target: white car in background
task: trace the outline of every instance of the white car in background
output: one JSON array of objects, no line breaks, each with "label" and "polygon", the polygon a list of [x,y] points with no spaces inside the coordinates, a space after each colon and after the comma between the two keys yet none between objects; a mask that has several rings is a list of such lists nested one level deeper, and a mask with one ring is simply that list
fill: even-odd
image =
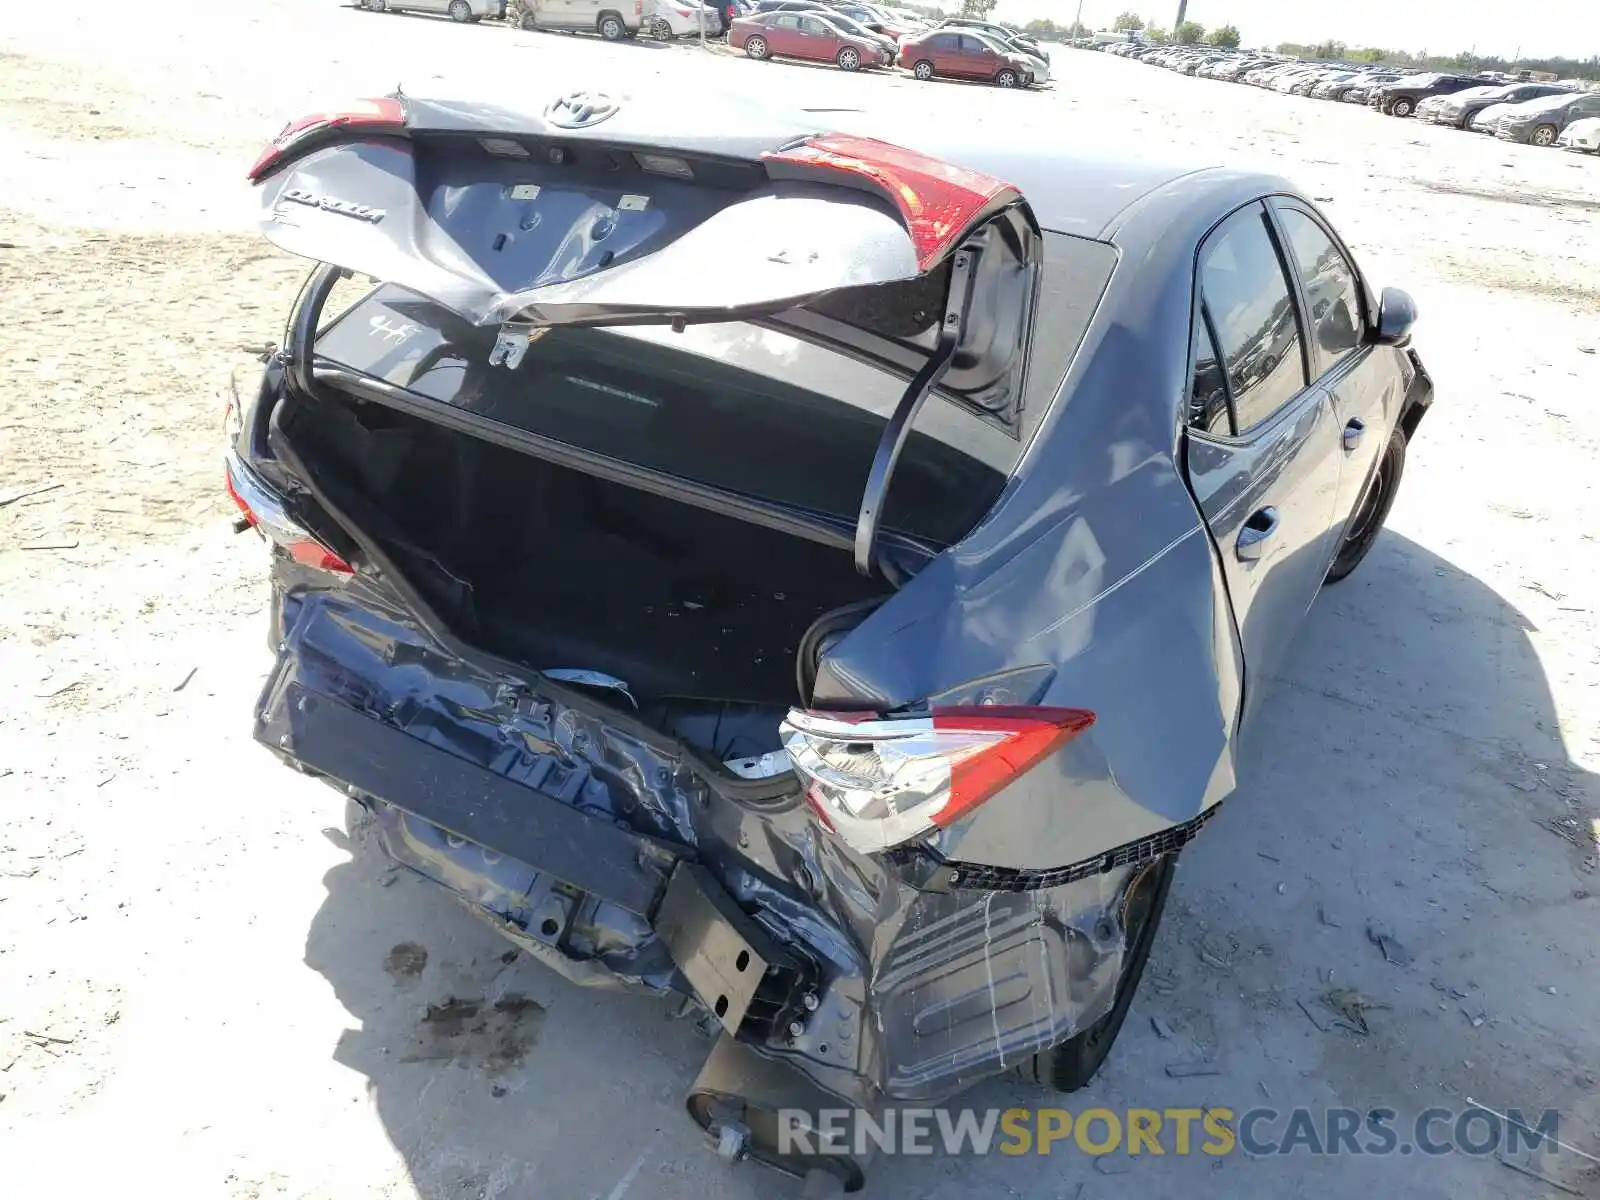
[{"label": "white car in background", "polygon": [[720,15],[715,11],[707,9],[699,0],[644,0],[642,34],[657,41],[669,41],[679,37],[699,37],[702,18],[707,37],[717,36],[722,30]]},{"label": "white car in background", "polygon": [[1480,111],[1469,121],[1468,128],[1472,131],[1480,133],[1493,134],[1500,117],[1504,116],[1514,106],[1510,104],[1494,104]]},{"label": "white car in background", "polygon": [[1600,117],[1589,117],[1572,122],[1561,134],[1556,144],[1566,149],[1600,155]]}]

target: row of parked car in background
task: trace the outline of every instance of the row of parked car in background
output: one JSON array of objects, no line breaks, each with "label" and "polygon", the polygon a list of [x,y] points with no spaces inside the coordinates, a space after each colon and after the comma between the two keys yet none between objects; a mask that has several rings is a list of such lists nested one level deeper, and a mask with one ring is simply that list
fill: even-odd
[{"label": "row of parked car in background", "polygon": [[1050,82],[1050,59],[1037,40],[1009,26],[974,18],[950,17],[935,22],[911,11],[858,0],[355,0],[358,7],[379,12],[433,12],[470,24],[491,16],[519,29],[595,33],[607,40],[698,38],[721,39],[753,60],[792,59],[832,63],[844,71],[902,68],[921,80],[962,79],[1011,88],[1044,86]]},{"label": "row of parked car in background", "polygon": [[1249,84],[1283,93],[1366,106],[1386,115],[1470,130],[1541,147],[1558,146],[1590,153],[1600,153],[1600,89],[1584,80],[1533,79],[1531,72],[1520,75],[1490,72],[1475,75],[1400,71],[1380,64],[1316,63],[1262,54],[1205,47],[1175,47],[1128,41],[1105,46],[1104,51],[1194,76]]},{"label": "row of parked car in background", "polygon": [[756,0],[756,10],[731,22],[728,44],[753,59],[790,58],[832,63],[849,72],[865,67],[901,67],[923,81],[942,78],[987,82],[1006,88],[1042,86],[1050,81],[1050,60],[1037,41],[998,23],[966,18],[946,18],[935,24],[851,0]]}]

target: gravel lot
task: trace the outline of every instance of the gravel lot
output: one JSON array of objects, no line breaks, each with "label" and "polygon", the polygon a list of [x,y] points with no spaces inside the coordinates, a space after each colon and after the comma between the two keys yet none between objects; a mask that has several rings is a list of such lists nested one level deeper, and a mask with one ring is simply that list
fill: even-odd
[{"label": "gravel lot", "polygon": [[[1054,147],[1111,141],[1130,154],[1271,165],[1321,199],[1371,275],[1410,288],[1424,315],[1418,343],[1439,387],[1386,535],[1360,572],[1315,608],[1245,761],[1240,790],[1188,855],[1136,1010],[1106,1072],[1073,1106],[1317,1105],[1558,1108],[1563,1140],[1600,1155],[1599,878],[1593,824],[1600,816],[1600,490],[1593,486],[1600,437],[1600,162],[1061,50],[1055,88],[1026,94],[744,61],[722,54],[367,14],[307,0],[230,5],[171,0],[159,6],[9,6],[0,21],[0,878],[0,1160],[12,1195],[102,1195],[131,1186],[186,1197],[743,1198],[783,1194],[771,1176],[714,1162],[680,1109],[708,1043],[654,1001],[579,992],[528,964],[427,884],[389,872],[334,792],[283,771],[249,740],[250,703],[266,670],[262,548],[230,534],[219,479],[220,389],[278,329],[303,270],[253,235],[242,169],[284,117],[333,98],[461,80],[540,98],[571,86],[676,87],[686,122],[716,128],[708,86],[799,107],[862,109],[873,121],[1018,123]],[[873,1196],[1093,1198],[1135,1188],[1152,1196],[1600,1196],[1600,1176],[1574,1153],[1539,1160],[1544,1182],[1478,1156],[1091,1159],[1061,1152],[1047,1158],[903,1159],[876,1170]],[[1366,1034],[1336,1024],[1322,997],[1352,987],[1372,1002]],[[999,1080],[971,1094],[980,1106],[1054,1102],[1020,1083]],[[485,1020],[438,1019],[449,998],[484,1003]],[[1203,1056],[1219,1074],[1171,1079],[1164,1067]],[[1378,925],[1405,949],[1393,964],[1368,935]]]}]

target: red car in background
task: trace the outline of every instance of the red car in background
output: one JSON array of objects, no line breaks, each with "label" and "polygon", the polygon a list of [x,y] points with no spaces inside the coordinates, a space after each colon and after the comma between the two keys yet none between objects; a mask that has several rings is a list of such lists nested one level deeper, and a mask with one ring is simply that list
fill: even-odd
[{"label": "red car in background", "polygon": [[1025,87],[1032,83],[1034,72],[1031,64],[1022,56],[1007,51],[975,33],[945,29],[937,29],[903,41],[899,49],[899,62],[921,81],[941,77],[989,81],[1001,87]]},{"label": "red car in background", "polygon": [[775,11],[738,18],[729,30],[729,46],[742,49],[753,59],[784,57],[833,62],[847,72],[865,67],[891,66],[894,55],[882,43],[846,31],[823,12],[801,11]]}]

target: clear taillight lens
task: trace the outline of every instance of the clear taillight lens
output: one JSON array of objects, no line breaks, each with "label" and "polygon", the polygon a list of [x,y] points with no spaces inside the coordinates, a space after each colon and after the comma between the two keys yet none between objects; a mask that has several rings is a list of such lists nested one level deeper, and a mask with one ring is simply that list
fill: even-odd
[{"label": "clear taillight lens", "polygon": [[1039,707],[963,706],[935,708],[926,715],[901,718],[791,710],[781,727],[785,748],[817,818],[860,852],[871,853],[888,849],[956,822],[1094,722],[1094,714],[1083,710]]},{"label": "clear taillight lens", "polygon": [[237,454],[230,452],[226,455],[226,490],[249,524],[282,549],[297,563],[336,574],[349,575],[354,573],[353,566],[292,519],[284,509],[281,498],[238,458]]}]

